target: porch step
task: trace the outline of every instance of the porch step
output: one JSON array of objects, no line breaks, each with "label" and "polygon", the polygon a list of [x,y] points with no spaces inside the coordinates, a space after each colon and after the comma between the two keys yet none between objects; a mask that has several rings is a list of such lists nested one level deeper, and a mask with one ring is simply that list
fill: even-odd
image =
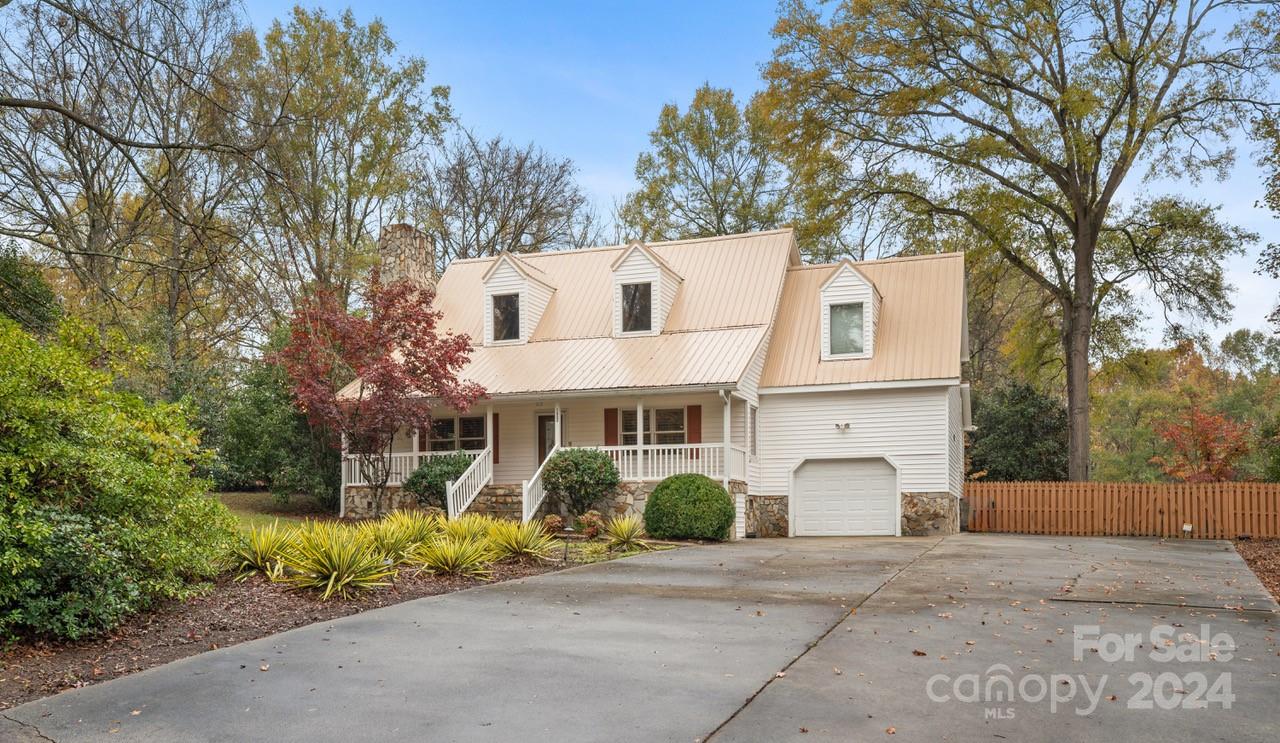
[{"label": "porch step", "polygon": [[516,521],[520,521],[522,514],[522,486],[518,484],[492,484],[483,488],[472,503],[466,510],[467,513],[490,515],[496,518]]}]

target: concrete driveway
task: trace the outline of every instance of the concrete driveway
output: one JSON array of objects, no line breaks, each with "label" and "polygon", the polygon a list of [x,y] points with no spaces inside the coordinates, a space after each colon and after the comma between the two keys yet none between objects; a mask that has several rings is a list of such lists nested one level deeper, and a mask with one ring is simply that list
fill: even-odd
[{"label": "concrete driveway", "polygon": [[[268,637],[8,710],[0,721],[0,740],[275,741],[693,741],[878,740],[893,728],[896,740],[1265,740],[1280,730],[1280,669],[1272,602],[1234,552],[1224,543],[963,535],[946,539],[817,539],[761,540],[659,553],[407,603]],[[1201,633],[1201,624],[1230,636],[1234,651],[1218,648],[1218,660],[1158,662],[1146,637],[1129,658],[1107,662],[1087,648],[1073,661],[1073,628],[1097,624],[1093,638],[1109,654],[1110,633],[1149,633],[1154,626]],[[1034,683],[1014,701],[971,700],[965,678],[977,673],[983,686],[999,662],[1016,683],[1040,674],[1061,702],[1033,701]],[[1208,684],[1229,673],[1232,708],[1181,709],[1194,692],[1198,671]],[[1178,693],[1166,678],[1151,695],[1155,710],[1130,709],[1130,674],[1176,672]],[[1104,676],[1107,684],[1086,716],[1076,710]],[[1174,637],[1166,647],[1188,650],[1204,646]]]}]

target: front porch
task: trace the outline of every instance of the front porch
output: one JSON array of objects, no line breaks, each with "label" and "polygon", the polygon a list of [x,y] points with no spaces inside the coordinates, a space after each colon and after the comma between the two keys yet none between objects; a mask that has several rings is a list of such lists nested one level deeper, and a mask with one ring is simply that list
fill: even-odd
[{"label": "front porch", "polygon": [[[635,485],[655,483],[674,474],[697,473],[721,482],[728,490],[746,493],[755,477],[755,404],[735,394],[720,391],[675,395],[597,397],[492,401],[465,414],[439,409],[430,430],[400,432],[385,459],[390,469],[389,485],[398,488],[410,474],[430,458],[462,451],[473,459],[472,467],[449,486],[446,500],[450,516],[467,511],[487,487],[519,488],[522,521],[536,517],[546,498],[541,479],[543,463],[560,449],[587,448],[605,451],[614,463],[629,495],[644,491]],[[343,459],[343,515],[360,515],[358,508],[348,510],[348,491],[366,486],[356,455],[346,454]]]}]

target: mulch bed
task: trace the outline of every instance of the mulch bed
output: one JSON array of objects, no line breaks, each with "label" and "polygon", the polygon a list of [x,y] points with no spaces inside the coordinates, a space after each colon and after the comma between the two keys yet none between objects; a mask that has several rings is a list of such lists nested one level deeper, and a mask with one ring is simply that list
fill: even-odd
[{"label": "mulch bed", "polygon": [[[76,642],[44,642],[21,644],[0,652],[0,710],[62,691],[105,681],[203,652],[251,640],[312,623],[324,621],[414,599],[479,586],[480,581],[423,574],[415,576],[409,571],[402,573],[393,587],[364,593],[348,600],[320,601],[315,594],[292,590],[257,577],[239,583],[228,578],[219,579],[208,593],[185,601],[172,601],[130,619],[108,634]],[[541,564],[510,563],[494,565],[492,583],[559,570],[565,565],[553,562]]]},{"label": "mulch bed", "polygon": [[1261,581],[1277,600],[1280,601],[1280,539],[1266,539],[1262,540],[1236,540],[1235,545],[1238,552]]}]

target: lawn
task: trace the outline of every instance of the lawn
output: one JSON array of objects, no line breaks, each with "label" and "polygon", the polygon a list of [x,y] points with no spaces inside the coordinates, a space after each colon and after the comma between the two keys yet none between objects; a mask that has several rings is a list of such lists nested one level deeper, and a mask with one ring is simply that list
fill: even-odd
[{"label": "lawn", "polygon": [[279,519],[281,525],[298,524],[308,518],[324,518],[332,515],[321,508],[309,497],[294,496],[284,503],[277,502],[269,492],[225,492],[215,494],[232,512],[238,519],[241,530],[248,531],[254,527],[267,525]]}]

